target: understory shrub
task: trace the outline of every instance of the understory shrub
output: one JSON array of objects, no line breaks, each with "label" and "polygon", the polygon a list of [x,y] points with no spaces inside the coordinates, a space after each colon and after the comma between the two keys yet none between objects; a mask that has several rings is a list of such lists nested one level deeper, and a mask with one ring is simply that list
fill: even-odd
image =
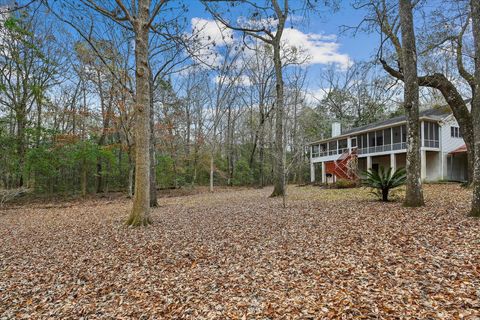
[{"label": "understory shrub", "polygon": [[357,186],[357,182],[353,180],[344,179],[340,179],[335,182],[335,186],[338,190],[339,189],[353,188]]},{"label": "understory shrub", "polygon": [[364,185],[373,189],[373,193],[379,197],[383,201],[389,201],[389,195],[390,191],[405,184],[406,178],[406,170],[403,168],[401,168],[392,173],[392,167],[385,171],[384,167],[380,167],[378,171],[371,169],[365,172],[366,177],[363,181]]}]

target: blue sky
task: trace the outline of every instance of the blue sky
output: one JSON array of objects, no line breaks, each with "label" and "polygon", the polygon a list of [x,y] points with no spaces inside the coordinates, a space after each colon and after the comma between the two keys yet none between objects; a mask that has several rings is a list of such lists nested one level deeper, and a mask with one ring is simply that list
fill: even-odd
[{"label": "blue sky", "polygon": [[[293,42],[305,44],[311,47],[312,53],[314,57],[308,67],[309,89],[315,91],[319,86],[319,77],[322,67],[332,63],[345,66],[345,60],[347,57],[349,61],[361,61],[370,60],[375,53],[379,43],[379,39],[378,35],[359,32],[354,36],[352,32],[341,32],[343,26],[356,26],[361,22],[365,12],[353,9],[349,1],[342,1],[340,9],[334,13],[331,9],[324,9],[318,14],[311,14],[308,20],[304,22],[294,24],[294,30],[287,30],[289,34],[285,38],[297,38]],[[213,21],[212,16],[207,12],[199,1],[193,0],[188,0],[189,10],[187,14],[187,19],[194,24],[198,19],[204,23],[206,21]],[[326,55],[321,54],[326,50],[328,51]]]},{"label": "blue sky", "polygon": [[[333,34],[338,36],[337,42],[340,44],[340,52],[348,54],[353,60],[364,60],[370,58],[371,55],[375,53],[375,49],[378,45],[379,39],[375,34],[369,34],[358,32],[354,38],[352,32],[348,32],[344,34],[340,31],[342,26],[356,26],[361,22],[365,12],[362,10],[353,9],[350,1],[341,1],[340,10],[333,12],[327,8],[318,14],[311,15],[306,23],[298,26],[303,32],[308,33],[328,34],[329,35]],[[189,7],[188,18],[198,17],[208,19],[212,19],[211,15],[206,11],[201,3],[195,0],[188,0]]]}]

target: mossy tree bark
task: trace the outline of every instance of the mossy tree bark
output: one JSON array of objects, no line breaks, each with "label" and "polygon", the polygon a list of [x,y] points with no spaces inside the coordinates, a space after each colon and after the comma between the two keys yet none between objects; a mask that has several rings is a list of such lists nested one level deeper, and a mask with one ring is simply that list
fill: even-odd
[{"label": "mossy tree bark", "polygon": [[480,2],[477,0],[471,0],[470,4],[472,13],[472,28],[474,41],[475,57],[475,84],[473,92],[472,107],[472,119],[474,131],[474,161],[473,184],[472,182],[473,189],[473,193],[471,213],[472,216],[480,217]]}]

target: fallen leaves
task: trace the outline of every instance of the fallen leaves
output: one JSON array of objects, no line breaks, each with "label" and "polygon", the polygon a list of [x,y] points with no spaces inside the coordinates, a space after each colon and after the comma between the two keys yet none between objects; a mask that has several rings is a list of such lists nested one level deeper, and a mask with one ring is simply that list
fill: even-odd
[{"label": "fallen leaves", "polygon": [[364,189],[324,190],[314,187],[290,188],[289,205],[284,210],[279,199],[267,198],[271,190],[243,190],[161,199],[161,207],[153,211],[153,225],[143,229],[131,229],[121,224],[129,209],[129,202],[122,200],[111,203],[93,200],[83,203],[71,203],[68,208],[26,206],[0,212],[0,318],[143,318],[222,319],[322,319],[401,318],[478,319],[480,312],[480,220],[466,217],[469,203],[469,192],[455,185],[426,185],[427,207],[417,209],[403,208],[400,203],[381,203],[373,200]]}]

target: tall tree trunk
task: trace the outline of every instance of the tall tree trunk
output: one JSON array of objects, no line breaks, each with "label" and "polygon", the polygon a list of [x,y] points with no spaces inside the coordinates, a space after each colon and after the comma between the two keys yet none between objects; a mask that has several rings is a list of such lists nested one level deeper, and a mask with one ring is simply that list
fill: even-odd
[{"label": "tall tree trunk", "polygon": [[150,88],[149,86],[150,104],[150,115],[149,119],[150,131],[150,143],[149,147],[150,167],[150,207],[157,207],[158,205],[157,194],[156,177],[155,138],[154,103],[153,97],[154,95],[154,84],[153,75],[150,68],[149,71],[149,80]]},{"label": "tall tree trunk", "polygon": [[24,106],[20,108],[17,112],[17,116],[16,120],[17,124],[17,144],[18,166],[18,181],[17,183],[18,187],[23,187],[25,183],[24,178],[25,165],[26,149],[26,132],[25,134],[26,126],[26,114]]},{"label": "tall tree trunk", "polygon": [[82,166],[81,185],[81,189],[82,197],[84,197],[85,198],[87,194],[87,182],[88,176],[87,169],[87,165],[85,157],[85,155],[83,155],[84,159],[82,161]]},{"label": "tall tree trunk", "polygon": [[407,119],[407,187],[404,205],[410,207],[417,207],[424,205],[421,172],[420,146],[419,131],[419,89],[417,71],[417,55],[415,41],[415,34],[413,24],[413,6],[410,0],[400,0],[400,21],[401,25],[403,50],[402,54],[403,60],[402,64],[405,77],[404,102]]},{"label": "tall tree trunk", "polygon": [[135,167],[133,162],[131,149],[129,146],[128,157],[128,188],[127,186],[128,192],[128,198],[133,198],[134,175],[134,171]]},{"label": "tall tree trunk", "polygon": [[264,169],[265,153],[265,126],[263,122],[261,129],[260,127],[259,147],[259,185],[262,189],[265,185]]},{"label": "tall tree trunk", "polygon": [[214,151],[212,151],[210,162],[210,182],[209,191],[212,192],[214,191],[214,157]]},{"label": "tall tree trunk", "polygon": [[275,145],[274,168],[274,190],[270,197],[285,196],[285,165],[284,142],[284,132],[283,128],[284,110],[284,89],[281,57],[280,48],[280,38],[273,43],[274,59],[274,63],[276,79],[276,100],[275,111],[276,115],[275,134]]},{"label": "tall tree trunk", "polygon": [[407,172],[406,191],[406,195],[404,205],[410,207],[416,207],[424,205],[421,175],[421,166],[419,128],[419,88],[417,72],[417,60],[415,38],[413,19],[413,6],[410,0],[399,0],[400,4],[400,15],[403,51],[404,84],[404,105],[406,110],[407,124],[407,145],[406,168]]},{"label": "tall tree trunk", "polygon": [[133,207],[130,216],[127,221],[127,225],[138,226],[144,226],[151,223],[150,214],[150,155],[149,151],[150,143],[150,88],[148,60],[149,32],[149,27],[148,22],[150,18],[149,12],[150,0],[138,0],[138,17],[134,20],[135,42],[136,82],[136,98],[135,102],[136,106],[135,138],[136,148],[135,162],[136,168]]},{"label": "tall tree trunk", "polygon": [[227,123],[227,131],[226,148],[228,167],[228,180],[227,184],[230,186],[234,185],[233,184],[234,164],[234,156],[233,139],[234,125],[234,121],[232,118],[231,106],[229,104],[228,108]]},{"label": "tall tree trunk", "polygon": [[473,193],[471,213],[472,216],[480,217],[480,2],[477,0],[471,0],[472,21],[473,25],[472,29],[473,33],[475,53],[475,86],[473,91],[472,108],[472,119],[474,131],[474,148],[475,152],[473,178]]}]

